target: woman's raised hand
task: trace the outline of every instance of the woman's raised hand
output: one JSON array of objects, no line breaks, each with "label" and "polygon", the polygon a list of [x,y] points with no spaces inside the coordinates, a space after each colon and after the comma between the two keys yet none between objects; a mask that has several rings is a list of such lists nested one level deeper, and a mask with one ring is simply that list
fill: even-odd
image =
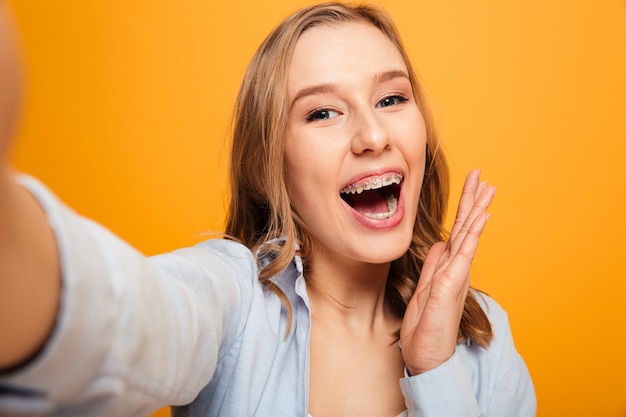
[{"label": "woman's raised hand", "polygon": [[485,182],[480,182],[480,170],[474,170],[469,173],[465,182],[456,218],[447,243],[439,242],[432,246],[426,257],[416,290],[407,307],[401,328],[400,338],[405,365],[410,375],[415,375],[431,370],[445,362],[454,354],[460,322],[469,285],[469,273],[472,261],[476,252],[480,236],[490,215],[486,211],[494,197],[496,189]]}]

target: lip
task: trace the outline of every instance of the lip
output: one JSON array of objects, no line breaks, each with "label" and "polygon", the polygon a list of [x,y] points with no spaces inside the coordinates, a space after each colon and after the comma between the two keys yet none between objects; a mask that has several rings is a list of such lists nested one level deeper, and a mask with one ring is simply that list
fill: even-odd
[{"label": "lip", "polygon": [[349,179],[350,180],[340,187],[340,191],[341,190],[348,186],[355,184],[362,183],[372,178],[377,177],[383,177],[386,175],[390,175],[399,174],[405,176],[404,171],[398,168],[381,168],[378,169],[367,171],[356,175]]},{"label": "lip", "polygon": [[352,217],[361,225],[369,229],[377,231],[382,231],[392,229],[401,223],[404,218],[405,210],[405,196],[404,189],[405,179],[405,174],[403,170],[396,168],[382,168],[361,173],[352,177],[341,189],[351,185],[361,183],[372,178],[379,177],[383,177],[386,175],[400,174],[404,177],[400,184],[400,194],[398,200],[398,206],[394,214],[389,219],[380,220],[367,217],[350,206],[347,202],[340,198],[344,206]]}]

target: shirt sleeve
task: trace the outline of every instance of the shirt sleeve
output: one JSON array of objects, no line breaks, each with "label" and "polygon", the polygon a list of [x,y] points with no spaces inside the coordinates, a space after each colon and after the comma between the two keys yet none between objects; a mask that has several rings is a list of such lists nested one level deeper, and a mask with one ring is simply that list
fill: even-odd
[{"label": "shirt sleeve", "polygon": [[28,176],[19,180],[33,193],[45,210],[56,235],[62,271],[62,287],[60,307],[53,332],[37,357],[16,371],[0,377],[0,416],[44,415],[55,416],[141,416],[167,405],[179,405],[191,402],[210,379],[215,369],[220,346],[242,331],[251,304],[252,283],[256,281],[256,264],[251,253],[242,245],[220,239],[215,239],[194,247],[151,258],[147,258],[99,225],[79,216],[63,205],[40,183]]},{"label": "shirt sleeve", "polygon": [[401,388],[406,400],[410,417],[447,417],[451,416],[464,417],[534,417],[536,413],[536,398],[533,384],[524,361],[515,348],[507,315],[495,301],[485,295],[478,295],[478,299],[481,303],[491,322],[494,335],[491,345],[486,349],[474,344],[460,344],[451,358],[443,364],[432,370],[416,376],[403,378],[400,382]]}]

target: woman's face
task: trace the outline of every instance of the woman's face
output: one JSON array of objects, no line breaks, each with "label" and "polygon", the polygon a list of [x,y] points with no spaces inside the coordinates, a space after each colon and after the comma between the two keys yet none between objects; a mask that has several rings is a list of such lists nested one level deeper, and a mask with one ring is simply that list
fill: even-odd
[{"label": "woman's face", "polygon": [[426,134],[424,121],[415,101],[406,66],[400,52],[386,36],[371,24],[358,22],[315,27],[305,32],[297,42],[288,73],[288,96],[290,110],[286,141],[287,184],[293,206],[318,244],[320,250],[312,262],[321,261],[319,257],[349,265],[357,263],[387,263],[403,255],[411,241],[425,165]]}]

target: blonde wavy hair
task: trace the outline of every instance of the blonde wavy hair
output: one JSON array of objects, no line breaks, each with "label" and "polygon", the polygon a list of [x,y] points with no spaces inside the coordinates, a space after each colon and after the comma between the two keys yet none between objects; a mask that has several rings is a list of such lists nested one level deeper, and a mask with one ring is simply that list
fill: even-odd
[{"label": "blonde wavy hair", "polygon": [[[427,134],[426,166],[412,241],[406,253],[399,259],[392,262],[386,288],[386,301],[397,316],[402,317],[416,287],[425,256],[432,245],[448,237],[443,225],[449,194],[449,171],[446,159],[439,146],[439,139],[426,103],[424,91],[415,73],[393,22],[385,12],[371,5],[354,6],[341,3],[323,3],[301,9],[286,19],[268,35],[251,60],[239,91],[233,115],[230,184],[231,196],[225,233],[242,242],[265,261],[260,267],[259,281],[282,299],[291,319],[291,306],[284,293],[274,282],[274,278],[290,264],[297,253],[303,258],[306,273],[307,260],[315,248],[306,228],[292,208],[286,185],[284,144],[289,114],[287,98],[287,71],[296,44],[302,33],[314,27],[326,25],[337,25],[348,22],[368,22],[383,32],[401,53],[408,70],[416,101],[425,121]],[[459,330],[458,342],[470,341],[486,347],[492,338],[491,325],[471,290],[467,296]]]}]

